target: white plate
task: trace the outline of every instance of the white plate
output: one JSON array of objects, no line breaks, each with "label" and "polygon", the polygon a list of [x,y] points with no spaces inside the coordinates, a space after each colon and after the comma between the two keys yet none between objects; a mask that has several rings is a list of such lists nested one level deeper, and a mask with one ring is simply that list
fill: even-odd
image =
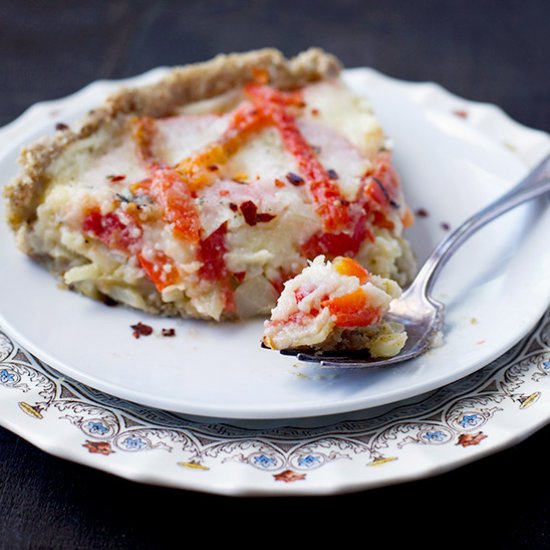
[{"label": "white plate", "polygon": [[[367,408],[421,394],[476,371],[511,347],[535,325],[550,301],[550,251],[546,243],[550,228],[550,211],[543,200],[520,208],[495,222],[466,244],[446,268],[436,289],[436,296],[448,304],[444,346],[402,366],[386,370],[353,372],[321,370],[313,366],[297,365],[294,359],[260,349],[261,321],[220,325],[184,320],[157,319],[123,308],[112,309],[57,288],[52,277],[17,251],[11,234],[3,224],[0,228],[0,322],[5,330],[29,350],[60,371],[95,388],[141,404],[191,414],[233,418],[292,418],[336,413]],[[519,180],[550,148],[548,135],[516,125],[495,107],[471,103],[453,96],[432,84],[407,84],[366,69],[347,70],[345,77],[357,92],[369,95],[383,126],[395,142],[395,161],[412,208],[425,207],[430,217],[418,220],[409,237],[421,261],[443,234],[441,222],[454,226]],[[36,106],[0,133],[0,168],[4,181],[16,172],[14,161],[20,146],[51,130],[56,121],[70,122],[95,105],[119,83],[95,83],[72,97]],[[157,328],[175,327],[179,336],[173,339],[151,338],[132,339],[129,325],[141,320]],[[133,84],[157,79],[162,69],[129,81]]]}]

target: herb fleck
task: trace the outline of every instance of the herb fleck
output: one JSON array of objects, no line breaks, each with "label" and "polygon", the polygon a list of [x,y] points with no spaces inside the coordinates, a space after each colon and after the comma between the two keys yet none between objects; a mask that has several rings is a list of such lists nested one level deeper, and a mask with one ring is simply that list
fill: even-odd
[{"label": "herb fleck", "polygon": [[415,215],[420,218],[424,218],[428,217],[429,214],[427,210],[423,208],[420,208],[415,211]]},{"label": "herb fleck", "polygon": [[382,184],[381,180],[375,177],[371,177],[376,183],[389,203],[393,208],[397,209],[399,208],[399,204],[394,201],[391,197],[383,183]]},{"label": "herb fleck", "polygon": [[290,183],[295,186],[301,186],[305,184],[305,183],[304,179],[300,176],[292,172],[290,172],[286,174],[286,178],[289,182]]}]

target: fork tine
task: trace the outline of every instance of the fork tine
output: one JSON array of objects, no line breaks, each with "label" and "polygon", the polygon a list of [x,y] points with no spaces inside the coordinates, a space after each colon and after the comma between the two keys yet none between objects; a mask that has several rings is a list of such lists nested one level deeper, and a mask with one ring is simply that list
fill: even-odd
[{"label": "fork tine", "polygon": [[321,368],[328,368],[353,369],[382,367],[394,362],[390,359],[374,359],[364,352],[358,351],[350,353],[346,355],[342,355],[337,352],[325,352],[319,351],[315,353],[306,353],[299,349],[289,349],[279,350],[281,355],[290,356],[294,356],[300,361],[311,363],[318,363]]},{"label": "fork tine", "polygon": [[301,353],[299,349],[290,348],[288,349],[279,350],[279,351],[281,355],[290,356],[297,356]]},{"label": "fork tine", "polygon": [[329,354],[321,352],[315,354],[311,354],[300,352],[296,354],[297,359],[301,361],[314,362],[318,362],[320,363],[328,360],[329,361],[331,360],[338,363],[348,361],[350,360],[350,357],[333,354]]},{"label": "fork tine", "polygon": [[373,359],[369,356],[365,357],[364,353],[358,352],[353,355],[341,355],[336,352],[320,352],[316,354],[311,354],[299,352],[296,355],[298,360],[306,362],[317,362],[321,367],[332,368],[363,368],[376,365],[378,361]]},{"label": "fork tine", "polygon": [[[306,362],[321,363],[328,357],[334,361],[338,361],[342,362],[350,359],[349,356],[345,356],[337,355],[334,351],[333,353],[320,351],[314,354],[304,353],[301,349],[293,348],[279,350],[279,354],[286,356],[295,356],[298,360]],[[262,343],[261,347],[265,349],[272,349]],[[331,366],[337,366],[336,364]]]},{"label": "fork tine", "polygon": [[360,351],[352,352],[346,355],[342,355],[337,352],[324,352],[320,351],[314,354],[303,353],[299,350],[293,349],[291,350],[283,350],[280,354],[289,355],[295,355],[299,361],[314,363],[319,363],[319,366],[325,368],[340,368],[349,369],[372,368],[379,368],[399,362],[398,358],[372,358],[371,356]]},{"label": "fork tine", "polygon": [[349,358],[337,358],[334,360],[329,360],[321,359],[319,362],[319,366],[323,368],[355,369],[376,368],[380,368],[384,367],[387,363],[380,361],[368,361],[358,362]]}]

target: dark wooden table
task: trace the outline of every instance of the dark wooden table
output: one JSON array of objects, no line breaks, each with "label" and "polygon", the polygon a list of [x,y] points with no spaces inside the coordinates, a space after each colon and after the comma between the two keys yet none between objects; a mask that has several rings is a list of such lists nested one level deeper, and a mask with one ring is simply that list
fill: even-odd
[{"label": "dark wooden table", "polygon": [[[411,0],[312,2],[282,0],[245,2],[235,0],[182,2],[156,1],[38,2],[0,1],[0,125],[11,121],[36,101],[61,97],[96,79],[132,76],[159,65],[179,64],[206,59],[222,51],[235,51],[270,45],[292,54],[311,45],[319,45],[338,55],[347,66],[368,65],[402,79],[436,81],[462,97],[496,103],[521,123],[550,132],[550,4],[545,0],[516,2]],[[7,431],[0,428],[0,548],[158,548],[188,545],[195,534],[204,545],[219,539],[224,544],[264,544],[265,539],[293,545],[314,542],[316,537],[332,533],[339,544],[448,546],[452,542],[477,549],[483,543],[492,548],[550,548],[550,483],[547,469],[548,427],[512,448],[451,472],[433,478],[345,496],[292,499],[233,499],[140,485],[49,456]],[[251,525],[262,535],[251,537]]]}]

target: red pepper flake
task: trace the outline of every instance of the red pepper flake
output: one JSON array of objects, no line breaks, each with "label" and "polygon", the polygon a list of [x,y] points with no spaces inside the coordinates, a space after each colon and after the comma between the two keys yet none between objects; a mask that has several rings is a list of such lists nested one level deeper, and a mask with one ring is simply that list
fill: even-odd
[{"label": "red pepper flake", "polygon": [[320,113],[319,109],[315,108],[312,108],[311,110],[311,114],[314,116],[318,116]]},{"label": "red pepper flake", "polygon": [[174,337],[176,334],[176,332],[174,328],[162,328],[161,333],[163,337]]},{"label": "red pepper flake", "polygon": [[303,186],[305,183],[304,179],[300,176],[292,172],[290,172],[286,174],[286,178],[289,182],[290,183],[295,186]]},{"label": "red pepper flake", "polygon": [[443,230],[445,231],[449,231],[451,227],[449,223],[445,222],[442,222],[440,225]]},{"label": "red pepper flake", "polygon": [[458,117],[461,118],[465,119],[468,118],[469,114],[467,111],[458,109],[453,111],[453,114]]},{"label": "red pepper flake", "polygon": [[138,323],[134,325],[130,325],[130,328],[134,329],[133,330],[133,334],[134,338],[139,339],[141,335],[142,336],[148,336],[152,334],[154,329],[150,326],[142,323],[143,322],[138,322]]},{"label": "red pepper flake", "polygon": [[240,205],[240,209],[242,213],[246,223],[251,226],[255,226],[257,222],[257,208],[256,204],[251,201],[245,201]]},{"label": "red pepper flake", "polygon": [[229,203],[229,208],[234,212],[236,212],[238,209],[238,205],[234,203]]},{"label": "red pepper flake", "polygon": [[58,131],[65,131],[69,129],[69,126],[66,124],[62,122],[58,122],[55,126],[55,129]]},{"label": "red pepper flake", "polygon": [[123,180],[127,177],[124,175],[108,175],[107,178],[108,179],[112,182],[118,182]]},{"label": "red pepper flake", "polygon": [[285,187],[285,183],[279,179],[275,179],[275,183],[274,181],[276,187],[281,187],[279,188]]},{"label": "red pepper flake", "polygon": [[429,214],[427,210],[423,208],[420,208],[415,211],[415,216],[419,217],[420,218],[425,218],[429,216]]},{"label": "red pepper flake", "polygon": [[276,215],[267,213],[258,213],[256,216],[256,221],[259,223],[268,222],[272,220],[276,217]]},{"label": "red pepper flake", "polygon": [[268,213],[257,213],[257,205],[251,201],[245,201],[240,205],[240,209],[242,213],[246,223],[251,226],[254,226],[258,223],[264,223],[269,222],[274,219],[276,215]]},{"label": "red pepper flake", "polygon": [[327,172],[328,177],[332,180],[336,180],[340,178],[339,177],[337,173],[334,169],[328,169]]},{"label": "red pepper flake", "polygon": [[219,170],[219,167],[216,165],[211,165],[207,166],[207,168],[209,171],[214,172]]},{"label": "red pepper flake", "polygon": [[229,190],[225,189],[223,189],[219,191],[219,195],[222,196],[228,196],[229,194]]}]

